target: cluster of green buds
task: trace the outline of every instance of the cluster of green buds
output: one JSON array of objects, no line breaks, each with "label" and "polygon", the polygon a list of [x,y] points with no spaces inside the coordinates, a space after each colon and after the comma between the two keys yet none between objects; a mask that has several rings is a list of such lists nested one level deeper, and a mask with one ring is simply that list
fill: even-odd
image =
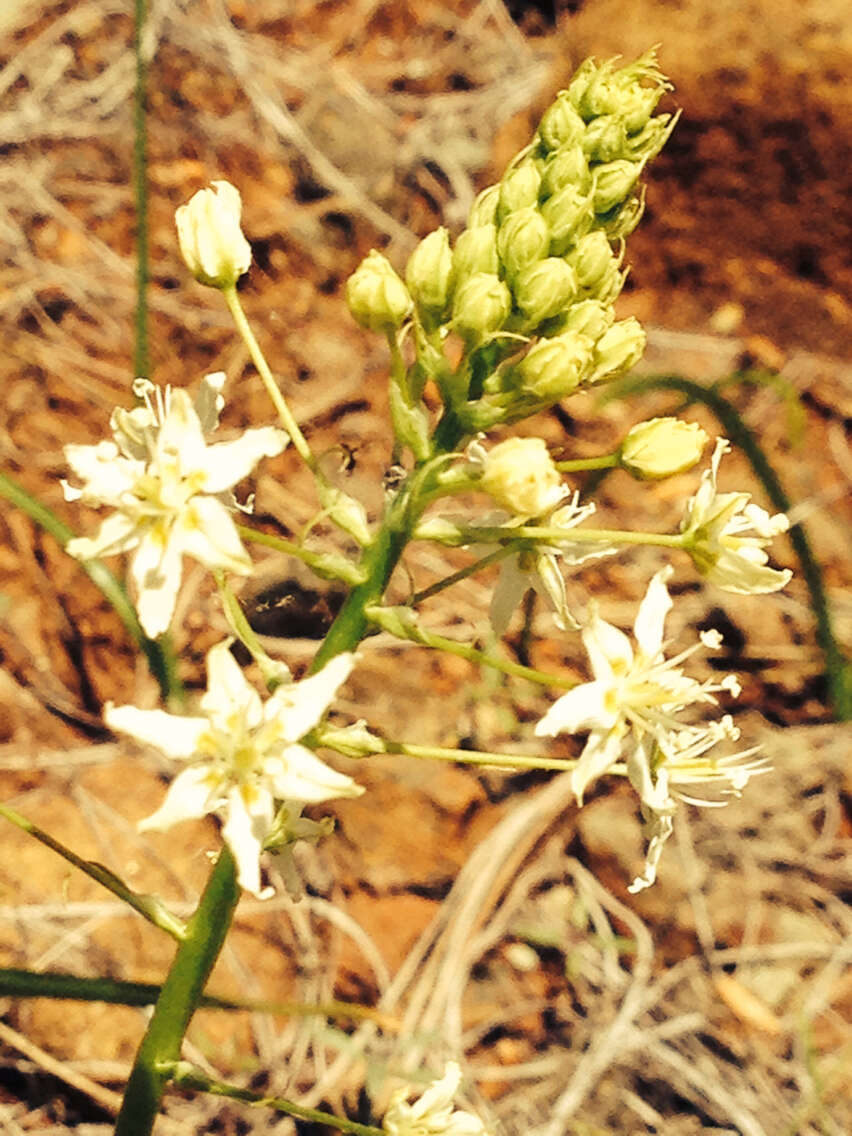
[{"label": "cluster of green buds", "polygon": [[[411,254],[403,283],[385,259],[372,252],[350,283],[349,303],[355,317],[366,326],[399,329],[410,317],[422,378],[434,378],[463,435],[519,420],[570,395],[576,388],[624,373],[642,356],[645,334],[636,319],[616,320],[613,305],[624,283],[623,242],[641,218],[644,197],[639,182],[645,164],[661,150],[677,116],[653,113],[668,85],[652,50],[627,66],[587,61],[544,114],[531,142],[513,159],[500,182],[481,191],[470,211],[467,226],[452,245],[444,228],[429,234]],[[462,363],[452,372],[441,347],[451,331],[461,338],[465,348]],[[371,285],[363,281],[361,273],[377,275]]]}]

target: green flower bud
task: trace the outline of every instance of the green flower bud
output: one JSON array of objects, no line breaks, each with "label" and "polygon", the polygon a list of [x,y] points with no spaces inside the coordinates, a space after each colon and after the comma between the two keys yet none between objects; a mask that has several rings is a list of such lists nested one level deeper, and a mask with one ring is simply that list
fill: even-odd
[{"label": "green flower bud", "polygon": [[600,214],[608,212],[626,199],[634,188],[643,168],[644,162],[635,163],[624,159],[620,159],[598,166],[594,172],[593,204],[595,213]]},{"label": "green flower bud", "polygon": [[679,117],[678,115],[661,115],[651,119],[642,130],[629,137],[622,152],[623,156],[635,161],[649,161],[659,153],[668,139]]},{"label": "green flower bud", "polygon": [[571,87],[569,91],[560,91],[556,100],[545,112],[538,126],[538,135],[547,150],[554,151],[564,146],[569,146],[581,141],[585,131],[584,123],[572,102]]},{"label": "green flower bud", "polygon": [[374,331],[387,331],[399,328],[411,311],[412,302],[405,285],[386,258],[376,250],[372,250],[348,279],[346,287],[346,301],[351,313],[359,324]]},{"label": "green flower bud", "polygon": [[528,156],[518,164],[508,170],[500,182],[497,215],[500,221],[517,211],[537,206],[541,180],[541,176],[534,160]]},{"label": "green flower bud", "polygon": [[453,254],[453,264],[457,282],[476,273],[488,273],[496,275],[499,271],[499,260],[497,248],[497,230],[495,225],[489,223],[466,229],[457,238]]},{"label": "green flower bud", "polygon": [[500,185],[492,185],[487,187],[478,194],[471,207],[468,218],[468,227],[472,229],[477,227],[496,223],[496,213],[500,190]]},{"label": "green flower bud", "polygon": [[648,121],[664,91],[671,88],[657,63],[656,49],[652,48],[633,63],[619,69],[615,69],[615,60],[608,61],[595,70],[594,74],[586,84],[578,103],[578,108],[582,116],[587,119],[602,115],[618,115],[623,121],[629,134],[642,129]]},{"label": "green flower bud", "polygon": [[617,261],[606,234],[599,230],[595,230],[580,238],[575,247],[567,258],[576,271],[578,282],[584,289],[595,293],[597,286],[604,282],[613,265],[617,266]]},{"label": "green flower bud", "polygon": [[523,312],[530,327],[535,327],[544,321],[557,315],[565,309],[577,293],[577,278],[574,270],[564,259],[549,257],[532,263],[520,271],[511,286],[516,305]]},{"label": "green flower bud", "polygon": [[548,226],[541,213],[536,208],[528,207],[511,213],[500,227],[497,234],[497,251],[507,276],[511,278],[524,267],[546,256],[549,250],[551,235]]},{"label": "green flower bud", "polygon": [[615,208],[603,223],[603,230],[612,242],[624,238],[634,231],[644,213],[645,203],[645,189],[643,185],[638,194],[634,194],[619,206]]},{"label": "green flower bud", "polygon": [[629,431],[621,446],[619,457],[621,466],[638,480],[657,480],[681,473],[693,467],[700,459],[709,437],[698,424],[685,422],[673,417],[662,417],[640,423]]},{"label": "green flower bud", "polygon": [[544,166],[541,182],[541,192],[544,197],[550,197],[566,186],[573,186],[580,190],[586,190],[590,182],[590,174],[587,160],[582,146],[577,144],[562,147],[553,153]]},{"label": "green flower bud", "polygon": [[588,123],[582,143],[583,151],[591,160],[606,162],[625,156],[627,145],[627,133],[623,122],[617,115],[605,115],[593,119]]},{"label": "green flower bud", "polygon": [[558,336],[539,340],[529,351],[516,368],[515,377],[523,391],[542,403],[552,403],[568,396],[591,374],[594,349],[593,339],[572,330]]},{"label": "green flower bud", "polygon": [[456,291],[453,303],[453,324],[458,333],[467,339],[477,341],[500,329],[510,314],[512,303],[511,295],[507,287],[496,275],[487,273],[476,273],[461,284]]},{"label": "green flower bud", "polygon": [[531,517],[540,515],[557,504],[563,495],[561,478],[542,438],[528,438],[512,437],[494,447],[486,454],[480,485],[498,505],[519,516]]},{"label": "green flower bud", "polygon": [[589,231],[595,218],[589,194],[585,195],[572,185],[567,185],[543,203],[540,211],[551,233],[550,252],[557,255],[564,254],[576,238]]},{"label": "green flower bud", "polygon": [[587,298],[595,299],[606,305],[612,305],[621,292],[627,273],[619,270],[618,261],[614,258],[607,266],[603,273],[592,288],[587,289]]},{"label": "green flower bud", "polygon": [[579,108],[582,104],[584,95],[589,85],[598,73],[599,67],[593,58],[587,58],[579,67],[575,73],[566,91],[560,93],[566,95],[571,106],[579,112]]},{"label": "green flower bud", "polygon": [[596,382],[627,371],[637,363],[643,354],[646,342],[646,335],[638,321],[632,316],[613,324],[596,343],[594,355],[594,371],[589,381]]},{"label": "green flower bud", "polygon": [[611,306],[595,299],[587,299],[571,306],[562,321],[560,330],[564,332],[573,331],[588,337],[595,343],[612,325],[614,321],[614,314]]},{"label": "green flower bud", "polygon": [[453,257],[446,228],[441,227],[431,233],[419,243],[409,258],[406,270],[406,281],[411,295],[419,309],[434,317],[439,317],[446,308],[451,293],[453,270]]}]

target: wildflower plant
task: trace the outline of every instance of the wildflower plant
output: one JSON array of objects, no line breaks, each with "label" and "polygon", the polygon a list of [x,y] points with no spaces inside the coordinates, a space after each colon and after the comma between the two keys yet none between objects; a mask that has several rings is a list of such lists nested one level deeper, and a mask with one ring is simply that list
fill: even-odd
[{"label": "wildflower plant", "polygon": [[[768,543],[787,523],[750,503],[748,493],[718,491],[726,440],[720,438],[675,533],[599,528],[574,474],[621,466],[638,484],[686,473],[700,461],[708,438],[699,425],[664,417],[635,425],[612,454],[557,460],[534,430],[534,415],[626,373],[642,355],[646,335],[636,318],[617,318],[615,304],[626,277],[625,243],[644,211],[643,174],[672,131],[678,116],[656,110],[669,85],[652,50],[626,66],[587,60],[544,114],[531,141],[513,158],[500,181],[478,194],[461,234],[439,229],[424,238],[399,272],[384,255],[372,250],[347,282],[346,303],[360,325],[385,336],[390,356],[391,455],[399,476],[387,488],[383,515],[371,520],[362,504],[330,481],[296,422],[242,311],[236,285],[251,263],[237,188],[219,180],[177,210],[177,234],[185,264],[200,284],[219,289],[264,383],[278,419],[228,442],[210,442],[227,392],[222,372],[201,379],[196,398],[139,380],[136,407],[113,412],[109,438],[92,446],[67,446],[66,499],[102,511],[99,530],[69,542],[68,553],[83,560],[127,552],[134,599],[143,628],[153,638],[172,626],[185,555],[212,570],[232,634],[208,651],[206,693],[183,712],[109,705],[104,720],[113,729],[156,747],[173,760],[175,777],[160,807],[139,827],[161,828],[210,813],[222,821],[222,846],[197,909],[186,927],[170,922],[178,950],[134,1064],[117,1127],[120,1136],[150,1132],[167,1083],[205,1088],[204,1076],[180,1061],[181,1040],[227,934],[242,889],[262,898],[272,890],[263,877],[268,856],[285,857],[298,838],[321,839],[328,826],[301,816],[303,807],[363,792],[355,779],[334,769],[334,757],[411,752],[444,760],[454,752],[381,736],[366,722],[329,722],[326,715],[358,661],[359,643],[378,628],[412,644],[454,652],[557,692],[533,732],[541,740],[568,732],[587,738],[578,760],[553,758],[542,741],[541,768],[570,770],[577,804],[604,775],[625,776],[636,791],[649,846],[630,891],[651,885],[680,800],[719,802],[738,794],[764,765],[752,750],[730,751],[739,736],[727,706],[740,690],[735,676],[702,682],[688,674],[692,654],[720,646],[720,634],[706,630],[685,650],[665,639],[672,573],[695,570],[713,586],[759,595],[785,586],[791,574],[768,566]],[[264,652],[228,579],[250,573],[253,541],[278,548],[347,588],[347,597],[301,682]],[[500,566],[490,616],[498,636],[530,587],[545,597],[567,653],[583,644],[591,677],[580,685],[433,633],[420,620],[421,600],[495,563]],[[319,507],[358,552],[350,556],[272,537],[238,516],[232,487],[290,444],[313,476]],[[567,604],[565,577],[586,561],[638,547],[655,546],[672,561],[654,575],[635,616],[632,639],[603,617],[596,599]],[[479,1117],[454,1107],[461,1070],[453,1062],[413,1105],[404,1088],[392,1096],[380,1128],[278,1102],[284,1111],[352,1132],[409,1136],[479,1136],[488,1130]],[[469,563],[401,606],[387,603],[386,589],[409,544],[466,549]],[[262,698],[231,652],[236,639],[249,651],[268,689]],[[528,754],[498,758],[509,769],[537,764]],[[494,766],[496,755],[469,753],[466,760]],[[524,437],[505,433],[524,421]]]}]

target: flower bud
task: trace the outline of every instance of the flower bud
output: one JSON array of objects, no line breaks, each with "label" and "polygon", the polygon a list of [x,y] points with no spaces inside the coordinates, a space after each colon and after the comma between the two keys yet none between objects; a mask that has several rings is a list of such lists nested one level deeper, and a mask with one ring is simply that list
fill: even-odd
[{"label": "flower bud", "polygon": [[623,122],[617,115],[603,115],[593,119],[588,123],[582,143],[583,150],[590,160],[606,162],[625,156],[627,144],[627,133]]},{"label": "flower bud", "polygon": [[595,230],[581,237],[567,259],[575,269],[579,285],[591,292],[595,292],[598,285],[604,282],[607,275],[613,265],[617,266],[617,261],[606,235],[601,230]]},{"label": "flower bud", "polygon": [[561,91],[556,100],[544,113],[538,127],[538,135],[547,150],[554,151],[564,146],[569,146],[581,141],[585,131],[584,122],[572,104],[571,91]]},{"label": "flower bud", "polygon": [[590,381],[595,382],[619,372],[625,372],[635,365],[643,354],[646,342],[645,332],[635,317],[629,317],[613,324],[596,343],[594,357],[595,368]]},{"label": "flower bud", "polygon": [[611,306],[595,299],[587,299],[571,306],[562,321],[561,332],[574,331],[588,337],[595,343],[613,324],[614,316]]},{"label": "flower bud", "polygon": [[649,161],[659,153],[668,139],[678,119],[679,115],[661,115],[651,119],[642,130],[631,136],[627,140],[623,152],[623,156],[635,161]]},{"label": "flower bud", "polygon": [[603,228],[609,239],[613,242],[624,238],[634,231],[642,217],[645,206],[645,190],[643,185],[639,193],[631,196],[606,219]]},{"label": "flower bud", "polygon": [[439,317],[446,307],[450,297],[453,272],[453,257],[446,228],[441,227],[431,233],[419,243],[409,258],[406,270],[406,280],[409,291],[418,308],[432,316]]},{"label": "flower bud", "polygon": [[693,467],[700,459],[709,437],[697,423],[688,422],[672,417],[662,417],[640,423],[629,431],[620,448],[620,465],[638,480],[657,480],[681,473]]},{"label": "flower bud", "polygon": [[541,515],[556,504],[564,495],[560,475],[542,439],[512,437],[497,445],[487,453],[480,483],[482,489],[489,494],[498,505],[519,516],[532,517]]},{"label": "flower bud", "polygon": [[549,197],[570,184],[580,190],[587,190],[590,180],[588,163],[582,145],[574,144],[561,148],[553,153],[544,166],[541,182],[541,192],[544,197]]},{"label": "flower bud", "polygon": [[346,287],[346,300],[351,313],[359,324],[374,331],[387,331],[399,328],[411,311],[411,298],[405,285],[386,258],[376,250],[372,250],[348,279]]},{"label": "flower bud", "polygon": [[471,207],[468,218],[468,227],[472,229],[480,226],[496,223],[496,214],[500,188],[499,184],[489,186],[482,190],[475,199]]},{"label": "flower bud", "polygon": [[581,64],[575,73],[566,91],[561,93],[566,94],[572,107],[579,112],[586,90],[599,72],[599,67],[593,58],[586,58]]},{"label": "flower bud", "polygon": [[567,185],[542,204],[541,213],[551,233],[551,253],[558,255],[564,254],[575,239],[589,230],[593,222],[593,210],[589,195],[585,195],[572,185]]},{"label": "flower bud", "polygon": [[587,298],[592,298],[598,300],[606,305],[612,305],[618,297],[622,289],[627,275],[627,271],[623,272],[619,270],[617,258],[613,258],[608,265],[593,287],[587,290]]},{"label": "flower bud", "polygon": [[[586,85],[577,107],[584,119],[602,115],[618,115],[623,121],[628,132],[633,133],[642,129],[648,121],[664,91],[671,88],[657,64],[656,49],[652,48],[637,60],[625,67],[616,70],[614,59],[602,65]],[[652,85],[642,85],[648,79]]]},{"label": "flower bud", "polygon": [[487,273],[476,273],[461,284],[456,291],[453,303],[453,326],[466,339],[479,340],[500,329],[511,311],[512,301],[508,288],[496,275]]},{"label": "flower bud", "polygon": [[232,288],[249,267],[251,262],[251,247],[240,229],[241,201],[239,191],[226,180],[212,182],[212,188],[203,189],[194,194],[190,201],[176,210],[175,218],[181,254],[191,273],[202,284],[223,289]]},{"label": "flower bud", "polygon": [[500,221],[517,211],[537,206],[541,180],[541,176],[534,160],[528,156],[515,166],[507,170],[500,183],[497,216]]},{"label": "flower bud", "polygon": [[568,331],[558,336],[539,340],[528,352],[516,369],[516,377],[523,391],[539,401],[550,403],[558,401],[570,395],[591,373],[594,344],[592,339],[585,335],[574,331]]},{"label": "flower bud", "polygon": [[535,327],[545,320],[556,316],[566,308],[577,292],[577,278],[574,270],[564,259],[549,257],[528,265],[518,273],[512,284],[512,291],[516,305],[524,313],[529,327]]},{"label": "flower bud", "polygon": [[549,249],[551,235],[547,224],[540,212],[536,208],[528,207],[511,213],[501,225],[497,234],[497,250],[502,264],[508,277],[512,277],[525,266],[546,256]]},{"label": "flower bud", "polygon": [[634,163],[625,159],[619,159],[596,167],[594,174],[593,202],[595,214],[606,213],[625,200],[634,188],[643,168],[643,162]]},{"label": "flower bud", "polygon": [[457,238],[453,252],[453,267],[458,282],[477,273],[488,273],[496,275],[499,271],[499,260],[497,248],[497,230],[494,224],[489,223],[466,229]]}]

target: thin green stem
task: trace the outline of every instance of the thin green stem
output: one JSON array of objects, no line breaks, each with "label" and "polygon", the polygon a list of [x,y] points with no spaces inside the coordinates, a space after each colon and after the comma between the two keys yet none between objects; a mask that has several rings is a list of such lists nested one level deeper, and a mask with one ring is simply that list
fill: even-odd
[{"label": "thin green stem", "polygon": [[226,619],[230,628],[248,651],[259,667],[265,684],[270,691],[274,691],[280,684],[287,671],[282,665],[271,658],[261,644],[256,633],[249,623],[241,606],[233,590],[227,582],[223,572],[214,569],[214,575]]},{"label": "thin green stem", "polygon": [[[183,687],[179,677],[176,659],[165,636],[156,642],[146,636],[139,622],[137,614],[122,585],[100,560],[76,560],[81,568],[93,581],[116,612],[133,642],[144,655],[166,701],[173,699],[179,703],[183,701]],[[48,508],[28,493],[8,475],[0,473],[0,496],[21,510],[45,531],[51,535],[63,549],[76,534]]]},{"label": "thin green stem", "polygon": [[186,1062],[176,1062],[169,1070],[170,1081],[178,1088],[190,1089],[236,1100],[258,1107],[263,1107],[320,1125],[357,1136],[385,1136],[384,1129],[363,1124],[319,1110],[299,1105],[284,1098],[265,1096],[210,1077]]},{"label": "thin green stem", "polygon": [[512,771],[524,770],[565,771],[573,769],[578,762],[573,759],[559,759],[532,755],[505,754],[412,744],[383,739],[381,749],[374,751],[389,754],[397,754],[422,759],[437,760],[472,765],[502,768]]},{"label": "thin green stem", "polygon": [[134,1062],[115,1129],[115,1136],[147,1136],[151,1133],[171,1070],[179,1058],[182,1039],[201,997],[205,983],[219,954],[232,921],[240,890],[236,880],[236,865],[226,844],[220,853],[195,913],[187,926]]},{"label": "thin green stem", "polygon": [[511,545],[505,545],[413,595],[411,602],[413,608],[418,606],[424,601],[436,595],[455,584],[461,582],[488,567],[503,560],[518,550]]},{"label": "thin green stem", "polygon": [[568,460],[555,462],[556,469],[561,472],[578,472],[616,468],[619,464],[619,453],[614,453],[593,458]]},{"label": "thin green stem", "polygon": [[519,663],[501,659],[463,643],[439,635],[422,628],[414,622],[398,618],[392,608],[385,609],[377,605],[372,605],[366,609],[367,618],[377,626],[401,639],[444,652],[477,664],[540,685],[570,689],[578,684],[573,680],[562,679]]},{"label": "thin green stem", "polygon": [[364,578],[363,573],[358,567],[337,554],[330,555],[309,550],[298,544],[272,534],[264,533],[244,525],[237,525],[238,532],[242,539],[274,549],[298,559],[312,569],[324,579],[333,578],[352,586],[362,583]]},{"label": "thin green stem", "polygon": [[136,73],[134,93],[133,116],[134,128],[133,173],[136,231],[136,305],[135,310],[134,377],[148,378],[150,373],[148,322],[148,290],[150,275],[149,254],[148,199],[147,172],[147,120],[146,79],[147,66],[144,57],[142,41],[147,13],[147,0],[134,0],[134,48]]},{"label": "thin green stem", "polygon": [[679,549],[683,548],[683,534],[668,534],[648,533],[626,530],[586,529],[577,528],[571,529],[532,525],[524,525],[510,528],[502,527],[473,526],[466,528],[459,527],[459,536],[450,535],[443,542],[439,536],[430,537],[439,543],[457,544],[480,543],[486,544],[527,541],[533,541],[556,546],[564,542],[590,544],[651,545]]},{"label": "thin green stem", "polygon": [[182,921],[168,911],[159,899],[155,896],[134,892],[115,874],[103,865],[82,858],[31,821],[6,804],[0,804],[0,815],[44,845],[109,891],[140,914],[148,921],[179,941],[183,939],[186,929]]},{"label": "thin green stem", "polygon": [[283,426],[300,456],[312,471],[316,471],[317,466],[316,461],[305,438],[280,390],[244,312],[235,286],[222,289],[223,297],[239,332],[248,349],[253,362],[261,378]]}]

